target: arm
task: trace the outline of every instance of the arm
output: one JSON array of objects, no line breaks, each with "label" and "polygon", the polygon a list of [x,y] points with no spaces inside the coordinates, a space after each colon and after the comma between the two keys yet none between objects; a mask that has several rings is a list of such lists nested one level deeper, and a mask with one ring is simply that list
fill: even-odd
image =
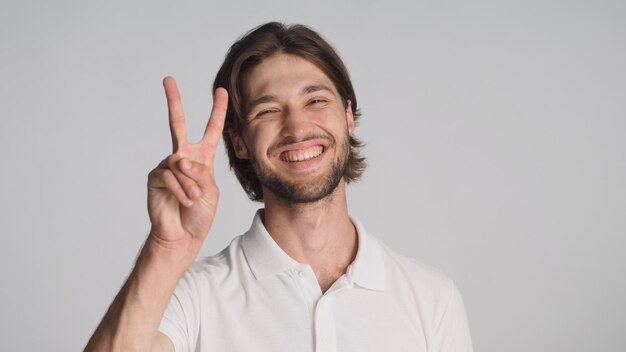
[{"label": "arm", "polygon": [[167,337],[158,334],[158,327],[168,302],[185,268],[182,264],[185,260],[174,253],[169,253],[148,240],[145,245],[130,276],[118,294],[86,347],[85,351],[174,351],[173,346]]},{"label": "arm", "polygon": [[158,327],[168,303],[179,280],[195,259],[210,228],[215,215],[219,194],[214,178],[213,169],[215,152],[223,128],[228,98],[225,90],[219,87],[215,93],[213,107],[204,136],[198,144],[191,144],[186,140],[185,121],[180,96],[174,79],[166,76],[164,83],[168,103],[170,127],[174,152],[164,160],[150,173],[148,183],[148,207],[152,228],[130,276],[114,300],[86,347],[85,351],[174,351],[173,345],[166,336],[158,332]]}]

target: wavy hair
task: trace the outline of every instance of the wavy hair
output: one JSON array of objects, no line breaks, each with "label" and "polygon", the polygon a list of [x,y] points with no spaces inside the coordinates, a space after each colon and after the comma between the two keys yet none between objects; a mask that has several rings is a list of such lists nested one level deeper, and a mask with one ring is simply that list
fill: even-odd
[{"label": "wavy hair", "polygon": [[[230,134],[241,135],[246,124],[246,115],[242,79],[245,73],[269,57],[279,53],[296,55],[312,63],[325,73],[333,83],[343,101],[344,109],[350,102],[355,124],[360,116],[354,91],[347,69],[334,48],[315,31],[304,25],[287,25],[276,22],[270,22],[251,30],[233,44],[227,53],[224,62],[217,74],[212,88],[224,87],[229,93],[228,107],[223,136],[231,168],[250,199],[254,201],[263,201],[263,192],[261,184],[255,173],[249,160],[237,158]],[[343,177],[348,183],[359,179],[366,166],[365,159],[359,153],[364,144],[354,137],[349,135],[350,145],[347,166]]]}]

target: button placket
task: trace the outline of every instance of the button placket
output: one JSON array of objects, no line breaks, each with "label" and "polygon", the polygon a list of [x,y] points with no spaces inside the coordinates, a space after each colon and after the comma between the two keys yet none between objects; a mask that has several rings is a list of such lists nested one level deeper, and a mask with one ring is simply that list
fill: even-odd
[{"label": "button placket", "polygon": [[315,311],[315,330],[316,341],[315,352],[336,352],[336,330],[332,308],[333,300],[332,294],[328,294],[323,296],[317,303]]},{"label": "button placket", "polygon": [[310,319],[311,319],[312,328],[314,328],[315,307],[322,294],[314,274],[308,265],[302,265],[290,270],[290,275],[292,278],[294,283],[299,289],[302,298],[308,310]]},{"label": "button placket", "polygon": [[351,275],[345,273],[341,278],[339,278],[323,296],[318,300],[315,311],[316,346],[315,349],[316,352],[337,352],[336,330],[333,309],[334,296],[339,292],[353,287],[353,281]]}]

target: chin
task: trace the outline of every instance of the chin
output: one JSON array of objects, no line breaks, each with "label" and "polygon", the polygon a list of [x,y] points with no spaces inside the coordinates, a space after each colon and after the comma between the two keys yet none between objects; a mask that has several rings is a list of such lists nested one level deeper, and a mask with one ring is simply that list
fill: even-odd
[{"label": "chin", "polygon": [[295,181],[287,180],[274,173],[269,171],[259,164],[255,162],[252,163],[256,174],[264,188],[271,192],[277,198],[287,203],[294,204],[301,204],[318,202],[326,198],[331,197],[337,188],[341,181],[345,172],[347,164],[344,158],[336,161],[324,175],[314,176],[305,180]]}]

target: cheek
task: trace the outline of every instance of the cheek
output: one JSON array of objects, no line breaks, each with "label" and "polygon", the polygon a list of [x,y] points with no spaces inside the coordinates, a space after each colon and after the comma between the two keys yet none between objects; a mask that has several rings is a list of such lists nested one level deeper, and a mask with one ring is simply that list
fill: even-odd
[{"label": "cheek", "polygon": [[258,154],[267,152],[268,149],[272,142],[270,130],[269,132],[267,128],[259,128],[248,131],[247,135],[248,147]]},{"label": "cheek", "polygon": [[339,116],[336,115],[327,117],[321,125],[337,136],[345,134],[349,129],[348,124],[344,116]]}]

